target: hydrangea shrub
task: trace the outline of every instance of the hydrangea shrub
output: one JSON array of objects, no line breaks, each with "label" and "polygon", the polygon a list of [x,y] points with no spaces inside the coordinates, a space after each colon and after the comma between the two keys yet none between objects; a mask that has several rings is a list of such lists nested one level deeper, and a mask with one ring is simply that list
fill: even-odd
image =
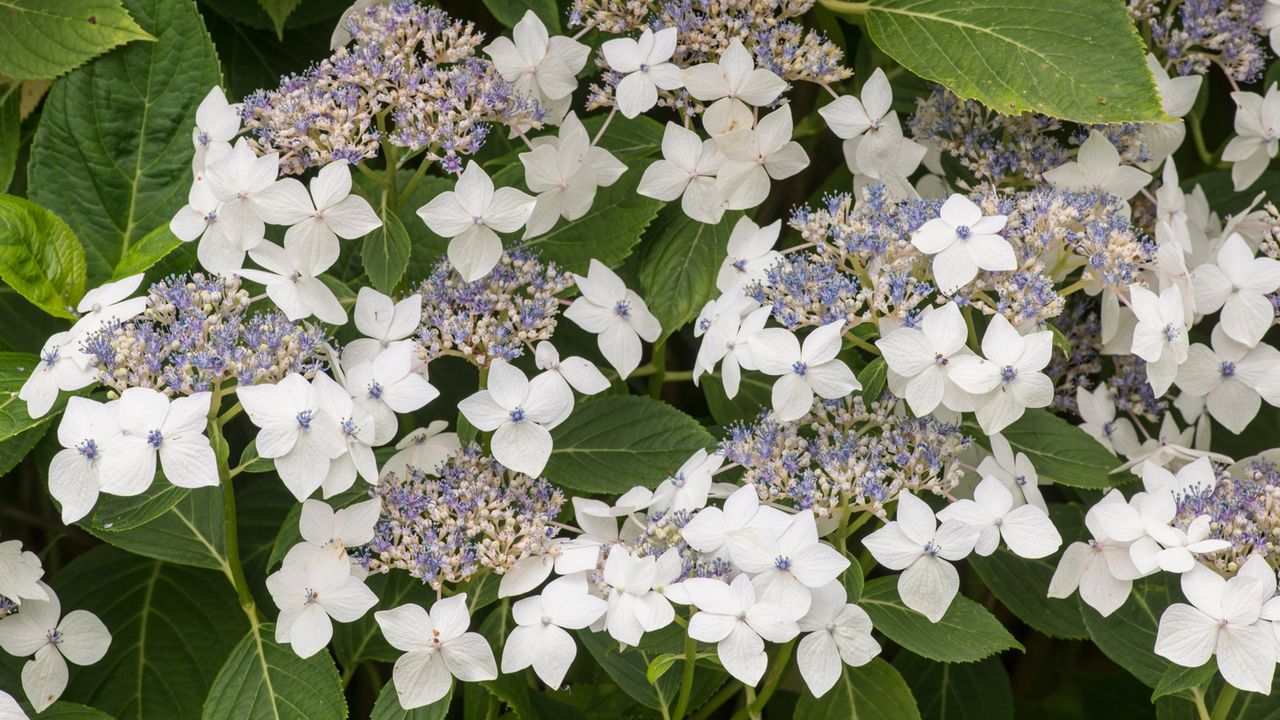
[{"label": "hydrangea shrub", "polygon": [[1280,3],[1275,0],[567,0],[455,2],[348,0],[15,0],[0,19],[0,473],[0,719],[689,718],[1263,718],[1280,712],[1271,690],[1280,652],[1280,450],[1280,353],[1274,328],[1280,303],[1280,174],[1269,168],[1280,141]]}]

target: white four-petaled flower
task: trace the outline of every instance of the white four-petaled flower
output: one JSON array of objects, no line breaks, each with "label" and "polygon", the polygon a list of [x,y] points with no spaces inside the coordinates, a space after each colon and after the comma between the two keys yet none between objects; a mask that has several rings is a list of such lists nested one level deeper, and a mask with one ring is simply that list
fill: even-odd
[{"label": "white four-petaled flower", "polygon": [[641,297],[627,287],[620,277],[598,260],[591,259],[587,276],[573,275],[581,294],[564,312],[564,316],[588,332],[598,335],[598,347],[605,358],[624,379],[638,366],[641,355],[641,341],[654,342],[661,333],[662,328]]},{"label": "white four-petaled flower", "polygon": [[534,209],[535,199],[515,188],[505,187],[496,189],[488,175],[477,162],[472,161],[466,166],[453,190],[438,194],[418,210],[418,214],[434,233],[450,240],[447,252],[450,261],[465,281],[470,282],[480,279],[490,272],[502,256],[502,243],[497,233],[514,232],[525,224]]},{"label": "white four-petaled flower", "polygon": [[618,110],[627,118],[633,118],[653,108],[658,102],[658,90],[674,90],[683,86],[683,80],[680,69],[669,61],[676,50],[677,42],[677,29],[673,27],[664,28],[656,32],[646,26],[639,38],[614,38],[603,43],[601,50],[610,69],[622,75],[614,91]]},{"label": "white four-petaled flower", "polygon": [[745,575],[739,575],[730,583],[708,578],[689,578],[683,584],[690,600],[699,610],[689,619],[688,634],[692,639],[717,644],[717,655],[725,669],[735,678],[750,686],[756,685],[764,674],[768,661],[763,640],[780,643],[792,640],[800,631],[790,610],[768,601],[760,601],[750,579]]},{"label": "white four-petaled flower", "polygon": [[837,320],[813,330],[805,339],[803,345],[790,330],[779,328],[769,328],[753,334],[750,340],[752,360],[761,372],[779,377],[772,387],[773,413],[779,421],[788,422],[799,419],[809,412],[816,395],[825,399],[839,399],[862,387],[847,364],[837,358],[841,345],[843,321]]},{"label": "white four-petaled flower", "polygon": [[576,655],[577,648],[574,639],[566,630],[579,630],[591,625],[607,611],[608,603],[603,599],[589,594],[585,574],[580,573],[559,578],[546,586],[540,595],[521,599],[512,605],[512,615],[517,625],[508,637],[503,648],[501,668],[504,673],[512,673],[531,666],[539,677],[551,688],[559,688],[567,671]]},{"label": "white four-petaled flower", "polygon": [[863,545],[879,563],[892,570],[902,570],[897,586],[901,599],[906,606],[924,615],[932,622],[938,622],[947,611],[959,588],[959,576],[952,562],[962,559],[972,551],[979,532],[969,525],[956,520],[946,521],[939,525],[932,509],[922,500],[905,491],[899,494],[895,519],[866,537]]},{"label": "white four-petaled flower", "polygon": [[67,661],[80,665],[91,665],[101,659],[109,648],[111,636],[107,628],[97,616],[87,610],[75,610],[63,616],[59,600],[50,588],[43,586],[48,600],[27,599],[18,612],[0,619],[0,648],[17,657],[34,656],[22,667],[21,680],[25,694],[37,712],[42,712],[61,696],[66,687],[69,676]]},{"label": "white four-petaled flower", "polygon": [[954,292],[973,280],[981,269],[991,272],[1012,271],[1018,266],[1012,246],[999,234],[1008,220],[1004,215],[985,216],[980,208],[965,196],[954,194],[942,205],[939,217],[928,221],[912,234],[911,242],[920,252],[933,256],[932,269],[940,291],[947,295]]},{"label": "white four-petaled flower", "polygon": [[1190,275],[1194,289],[1196,311],[1207,314],[1221,310],[1220,325],[1229,338],[1250,347],[1257,345],[1273,323],[1276,312],[1269,296],[1280,288],[1280,261],[1266,257],[1257,257],[1239,234],[1232,233],[1223,243],[1216,256],[1216,262],[1199,265]]},{"label": "white four-petaled flower", "polygon": [[516,367],[501,359],[496,359],[490,365],[487,386],[459,403],[459,410],[478,430],[494,432],[491,443],[494,458],[508,468],[535,477],[540,476],[552,451],[552,439],[549,431],[566,417],[573,403],[573,396],[566,383],[555,373],[542,373],[531,381]]},{"label": "white four-petaled flower", "polygon": [[276,643],[289,643],[296,654],[305,659],[322,650],[332,639],[332,621],[355,622],[377,603],[378,598],[360,579],[352,574],[350,561],[343,555],[317,552],[294,558],[294,562],[285,562],[278,571],[267,577],[266,586],[280,612],[276,622],[275,639]]},{"label": "white four-petaled flower", "polygon": [[435,602],[429,612],[417,604],[411,603],[375,613],[374,617],[388,642],[394,647],[406,653],[396,660],[393,670],[393,680],[401,707],[408,710],[429,705],[448,694],[454,677],[465,682],[492,680],[498,677],[497,665],[490,647],[481,634],[467,631],[471,622],[465,592]]}]

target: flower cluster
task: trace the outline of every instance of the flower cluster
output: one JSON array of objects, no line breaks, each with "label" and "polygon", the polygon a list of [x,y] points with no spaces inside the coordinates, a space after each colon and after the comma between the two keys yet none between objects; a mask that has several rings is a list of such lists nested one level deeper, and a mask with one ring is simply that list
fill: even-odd
[{"label": "flower cluster", "polygon": [[129,387],[153,388],[171,396],[207,391],[226,379],[241,385],[276,382],[292,372],[311,376],[323,366],[327,341],[321,329],[290,321],[278,310],[250,313],[250,295],[241,285],[240,278],[195,274],[175,276],[153,285],[148,292],[146,309],[136,318],[107,326],[85,341],[85,351],[95,357],[95,366],[101,373],[100,381],[119,394]]},{"label": "flower cluster", "polygon": [[554,261],[543,263],[533,251],[512,250],[505,253],[495,267],[483,278],[470,282],[461,278],[447,259],[441,261],[418,288],[422,298],[421,323],[416,335],[428,361],[444,355],[456,354],[485,369],[493,359],[514,360],[537,343],[549,339],[555,330],[560,310],[558,295],[573,285],[572,277],[561,270]]},{"label": "flower cluster", "polygon": [[[346,28],[352,39],[351,47],[342,47],[303,74],[284,78],[278,90],[260,91],[246,98],[242,112],[258,153],[278,152],[281,171],[292,175],[339,160],[354,163],[377,156],[381,141],[414,151],[425,151],[425,157],[453,173],[461,170],[463,156],[474,154],[484,144],[491,123],[538,124],[543,112],[533,100],[516,92],[489,61],[474,56],[483,39],[471,23],[453,20],[442,11],[407,1],[387,4],[375,3],[349,17]],[[390,127],[379,126],[379,116],[386,112]]]},{"label": "flower cluster", "polygon": [[721,448],[727,459],[744,466],[743,483],[755,486],[763,501],[779,501],[812,510],[819,519],[829,518],[845,505],[861,507],[883,516],[886,507],[903,492],[948,495],[964,474],[956,459],[972,442],[958,427],[930,418],[913,418],[896,415],[893,401],[871,401],[857,399],[818,403],[810,414],[800,420],[783,423],[766,416],[753,423],[734,425]]},{"label": "flower cluster", "polygon": [[1258,79],[1266,69],[1267,51],[1263,8],[1266,2],[1244,2],[1237,0],[1190,0],[1174,3],[1163,0],[1129,0],[1129,12],[1136,22],[1148,32],[1152,43],[1181,75],[1204,74],[1215,64],[1237,83],[1250,83]]},{"label": "flower cluster", "polygon": [[374,573],[400,568],[436,588],[467,581],[476,573],[488,568],[501,575],[527,556],[546,554],[559,531],[554,522],[563,502],[563,495],[547,481],[507,469],[474,445],[459,449],[435,469],[410,468],[401,476],[385,475],[370,494],[379,501],[380,517],[361,563]]}]

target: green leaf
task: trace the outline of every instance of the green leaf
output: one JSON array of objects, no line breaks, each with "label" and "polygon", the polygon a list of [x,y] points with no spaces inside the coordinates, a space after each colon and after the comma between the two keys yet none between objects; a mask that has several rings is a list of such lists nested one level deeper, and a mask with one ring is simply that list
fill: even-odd
[{"label": "green leaf", "polygon": [[226,579],[216,573],[171,565],[138,557],[103,545],[81,556],[57,573],[53,581],[65,609],[85,609],[97,614],[111,631],[112,641],[108,653],[99,663],[74,669],[65,699],[82,702],[106,711],[121,720],[161,718],[177,720],[199,717],[201,704],[221,665],[248,624]]},{"label": "green leaf", "polygon": [[11,82],[0,86],[0,194],[8,191],[15,172],[21,141],[21,118],[20,114],[21,96],[21,82]]},{"label": "green leaf", "polygon": [[602,396],[587,400],[578,405],[570,417],[552,430],[553,450],[544,472],[545,476],[558,486],[573,490],[598,493],[620,493],[636,485],[655,487],[699,449],[711,447],[716,442],[700,423],[666,403],[642,396]]},{"label": "green leaf", "polygon": [[722,381],[717,372],[701,377],[700,383],[713,419],[722,426],[726,426],[735,421],[754,419],[762,409],[771,407],[771,395],[774,378],[750,371],[742,375],[739,386],[739,391],[734,398],[728,398],[724,390]]},{"label": "green leaf", "polygon": [[648,680],[648,665],[657,655],[632,646],[620,651],[619,644],[607,634],[583,630],[577,633],[579,640],[598,664],[619,687],[625,693],[646,707],[658,710],[668,707],[674,702],[679,692],[681,678],[679,674],[665,674],[652,683]]},{"label": "green leaf", "polygon": [[329,652],[321,651],[306,659],[299,658],[290,647],[277,644],[274,640],[274,624],[264,624],[251,629],[235,647],[219,672],[205,700],[201,719],[209,720],[346,720],[348,714],[340,678]]},{"label": "green leaf", "polygon": [[[352,4],[347,0],[309,0],[305,12],[292,14],[286,24],[289,29],[288,42],[280,42],[270,19],[253,0],[206,0],[200,4],[215,10],[202,15],[222,63],[226,95],[230,98],[241,98],[260,88],[276,87],[281,76],[297,72],[330,54],[330,38],[337,21],[337,15]],[[252,16],[246,19],[236,16],[234,11],[221,8],[225,4],[245,5],[244,14]],[[296,26],[303,20],[312,21],[304,27]],[[324,17],[330,8],[335,13]]]},{"label": "green leaf", "polygon": [[[1077,640],[1089,638],[1075,598],[1062,599],[1049,598],[1047,594],[1049,583],[1057,567],[1062,550],[1049,557],[1033,560],[1019,557],[1003,545],[988,557],[973,555],[966,559],[968,563],[1002,604],[1034,629],[1051,637]],[[1054,504],[1049,506],[1051,519],[1064,540],[1063,549],[1083,533],[1083,516],[1078,506]]]},{"label": "green leaf", "polygon": [[[218,570],[230,576],[230,566],[225,543],[224,513],[220,487],[205,487],[191,490],[182,490],[176,502],[163,513],[141,525],[123,529],[104,529],[91,523],[81,523],[82,527],[96,537],[132,553],[176,564]],[[153,482],[168,484],[161,476]]]},{"label": "green leaf", "polygon": [[365,271],[376,289],[384,293],[391,293],[404,275],[409,263],[411,251],[410,239],[404,226],[399,218],[388,209],[382,213],[382,226],[364,237],[361,254]]},{"label": "green leaf", "polygon": [[901,673],[917,702],[921,716],[926,720],[1014,720],[1014,705],[1012,691],[1007,673],[998,658],[991,658],[975,663],[953,664],[931,662],[910,653],[899,653],[893,664]]},{"label": "green leaf", "polygon": [[156,228],[127,249],[116,266],[112,276],[115,280],[149,270],[185,243],[174,235],[166,224]]},{"label": "green leaf", "polygon": [[51,315],[70,319],[75,317],[72,311],[84,291],[86,268],[84,251],[69,227],[58,217],[48,210],[27,200],[7,195],[0,195],[0,279],[33,304]]},{"label": "green leaf", "polygon": [[1181,600],[1177,574],[1159,573],[1135,582],[1130,596],[1122,606],[1105,618],[1081,601],[1080,609],[1092,640],[1105,655],[1124,668],[1146,685],[1155,688],[1173,664],[1154,653],[1155,643],[1160,616],[1169,605]]},{"label": "green leaf", "polygon": [[[1151,72],[1146,68],[1143,46],[1123,3],[1115,0],[1073,0],[1069,3],[1032,0],[878,0],[860,5],[866,10],[866,26],[874,43],[913,73],[941,84],[963,98],[976,99],[1005,115],[1029,111],[1084,123],[1162,121],[1168,119],[1162,109]],[[842,2],[827,5],[838,11]]]},{"label": "green leaf", "polygon": [[271,19],[278,38],[282,40],[286,20],[301,3],[301,0],[258,0],[259,5]]},{"label": "green leaf", "polygon": [[[665,129],[663,124],[645,115],[630,119],[615,114],[598,146],[608,150],[621,160],[637,160],[656,155],[660,152]],[[593,138],[597,135],[607,114],[601,113],[583,119],[583,124]]]},{"label": "green leaf", "polygon": [[1154,689],[1151,698],[1152,703],[1162,697],[1179,694],[1192,689],[1206,687],[1215,677],[1217,673],[1217,664],[1212,658],[1200,667],[1189,668],[1176,665],[1172,665],[1163,673]]},{"label": "green leaf", "polygon": [[0,441],[0,476],[5,475],[20,463],[25,456],[36,446],[49,430],[49,424],[40,424],[4,441]]},{"label": "green leaf", "polygon": [[17,393],[40,361],[38,356],[26,353],[0,352],[0,442],[4,442],[37,426],[45,424],[60,413],[66,400],[60,399],[46,415],[34,420],[27,414],[27,403],[18,397]]},{"label": "green leaf", "polygon": [[726,254],[729,235],[742,214],[738,212],[726,213],[719,224],[710,225],[690,219],[677,204],[672,204],[664,208],[647,232],[644,253],[640,263],[639,274],[644,297],[653,299],[651,310],[662,326],[661,341],[693,319],[716,290],[716,278]]},{"label": "green leaf", "polygon": [[538,18],[542,21],[551,35],[558,34],[560,30],[559,13],[555,0],[483,0],[485,6],[498,21],[508,28],[513,27],[522,19],[526,11],[533,11]]},{"label": "green leaf", "polygon": [[273,459],[259,457],[256,448],[256,438],[248,443],[244,448],[237,463],[236,468],[241,473],[258,474],[272,472],[275,468]]},{"label": "green leaf", "polygon": [[[1062,418],[1046,410],[1033,409],[1026,411],[1020,419],[1001,432],[1014,451],[1025,453],[1035,467],[1040,479],[1072,487],[1091,489],[1107,488],[1131,479],[1126,475],[1111,475],[1110,471],[1121,464],[1120,460],[1084,431]],[[981,433],[973,433],[981,440],[986,437]]]},{"label": "green leaf", "polygon": [[864,572],[859,562],[852,562],[841,576],[841,581],[847,593],[847,602],[851,603],[855,603],[859,602],[864,592],[866,582]]},{"label": "green leaf", "polygon": [[625,260],[665,203],[639,195],[636,191],[640,176],[639,172],[628,172],[610,187],[600,189],[590,211],[578,220],[560,223],[550,231],[525,242],[526,246],[539,252],[543,260],[554,260],[570,271],[585,274],[590,260],[594,258],[611,267],[617,267]]},{"label": "green leaf", "polygon": [[903,678],[893,666],[881,658],[873,658],[869,664],[858,667],[844,666],[841,679],[819,699],[806,690],[802,691],[792,717],[796,720],[808,720],[844,718],[860,720],[919,720],[921,716],[911,692]]},{"label": "green leaf", "polygon": [[406,710],[400,705],[393,681],[387,683],[380,692],[373,708],[370,720],[444,720],[447,716],[453,693],[453,688],[441,699],[429,705],[411,710]]},{"label": "green leaf", "polygon": [[862,387],[861,393],[863,398],[869,402],[878,399],[883,392],[887,381],[887,365],[883,357],[876,357],[857,373],[857,378]]},{"label": "green leaf", "polygon": [[191,181],[192,133],[197,105],[220,79],[218,59],[193,0],[128,0],[125,6],[142,27],[156,37],[158,42],[132,44],[113,52],[55,82],[45,102],[41,122],[33,143],[28,175],[31,199],[60,215],[84,244],[90,283],[95,284],[110,278],[117,263],[146,233],[166,223],[185,204]]},{"label": "green leaf", "polygon": [[121,532],[140,527],[164,514],[185,497],[191,491],[173,485],[158,477],[145,492],[135,496],[100,495],[98,501],[89,515],[77,523],[91,533],[96,535],[104,531]]},{"label": "green leaf", "polygon": [[917,655],[940,662],[960,663],[977,661],[1009,649],[1023,650],[1021,646],[989,611],[964,595],[957,595],[943,617],[936,623],[932,623],[923,615],[903,605],[896,587],[898,578],[893,576],[873,579],[867,582],[859,604],[871,617],[874,627],[890,639]]},{"label": "green leaf", "polygon": [[0,0],[0,74],[16,79],[47,79],[56,77],[115,47],[134,40],[153,40],[152,36],[138,26],[122,6],[120,0]]}]

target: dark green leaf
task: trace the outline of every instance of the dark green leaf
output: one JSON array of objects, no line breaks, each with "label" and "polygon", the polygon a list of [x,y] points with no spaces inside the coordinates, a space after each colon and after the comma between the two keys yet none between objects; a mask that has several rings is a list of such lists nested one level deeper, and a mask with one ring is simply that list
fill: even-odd
[{"label": "dark green leaf", "polygon": [[384,293],[391,293],[404,275],[409,264],[411,248],[410,239],[400,219],[389,209],[382,213],[382,226],[365,236],[361,252],[364,268],[370,280],[376,289]]},{"label": "dark green leaf", "polygon": [[[205,487],[191,490],[182,490],[177,501],[163,513],[141,525],[130,528],[105,530],[91,522],[82,522],[81,526],[100,539],[135,554],[177,564],[218,570],[230,577],[230,567],[226,549],[222,493],[220,487]],[[161,476],[153,482],[168,484]]]},{"label": "dark green leaf", "polygon": [[[1119,466],[1121,461],[1080,428],[1046,410],[1030,409],[1020,419],[1000,432],[1015,452],[1025,453],[1035,467],[1041,480],[1079,488],[1094,489],[1107,488],[1131,479],[1128,475],[1110,475],[1111,470]],[[976,433],[980,440],[986,436]]]},{"label": "dark green leaf", "polygon": [[258,0],[258,3],[271,19],[278,37],[282,39],[286,20],[301,3],[301,0]]},{"label": "dark green leaf", "polygon": [[[1067,639],[1087,639],[1088,633],[1074,598],[1064,599],[1049,598],[1047,594],[1049,583],[1056,569],[1062,550],[1049,557],[1035,560],[1019,557],[1002,545],[989,557],[973,555],[966,560],[983,582],[1010,611],[1037,631],[1052,637]],[[1064,539],[1064,548],[1081,535],[1083,528],[1082,514],[1077,506],[1055,504],[1049,506],[1051,519]]]},{"label": "dark green leaf", "polygon": [[1158,573],[1153,576],[1135,582],[1131,595],[1124,605],[1105,618],[1081,601],[1080,609],[1091,637],[1102,652],[1145,684],[1154,689],[1173,664],[1154,653],[1155,642],[1160,616],[1169,605],[1182,599],[1178,586],[1178,574]]},{"label": "dark green leaf", "polygon": [[835,686],[820,698],[815,698],[808,691],[802,691],[792,717],[796,720],[840,719],[873,720],[918,720],[921,716],[911,692],[903,678],[895,668],[881,658],[875,658],[869,663],[860,667],[844,666],[842,676]]},{"label": "dark green leaf", "polygon": [[98,615],[111,631],[112,641],[107,655],[95,665],[74,668],[65,698],[101,708],[122,720],[176,719],[198,718],[205,694],[247,623],[228,581],[217,573],[171,565],[134,556],[103,545],[77,558],[56,575],[54,584],[64,608],[86,609]]},{"label": "dark green leaf", "polygon": [[898,577],[875,578],[866,583],[862,597],[858,603],[871,617],[874,627],[890,639],[917,655],[940,662],[974,662],[1009,649],[1023,648],[989,611],[963,595],[957,595],[944,616],[936,623],[932,623],[923,615],[903,605],[896,588]]},{"label": "dark green leaf", "polygon": [[0,194],[8,191],[15,172],[21,140],[21,120],[20,115],[21,83],[13,82],[0,86]]},{"label": "dark green leaf", "polygon": [[643,296],[653,300],[650,308],[662,326],[661,339],[667,337],[693,319],[716,290],[716,277],[725,258],[728,239],[733,228],[742,215],[737,212],[726,213],[719,224],[709,225],[690,219],[676,203],[664,208],[646,234],[644,253],[639,267]]},{"label": "dark green leaf", "polygon": [[1068,3],[1019,0],[878,0],[866,9],[866,26],[874,43],[908,69],[926,79],[940,83],[964,99],[974,98],[1006,115],[1030,111],[1083,123],[1166,121],[1150,70],[1146,67],[1143,46],[1123,3],[1112,0],[1074,0]]},{"label": "dark green leaf", "polygon": [[652,684],[647,679],[648,664],[659,655],[646,652],[638,648],[619,649],[619,644],[607,634],[584,630],[577,633],[579,640],[593,658],[622,690],[634,699],[649,708],[660,710],[673,704],[679,692],[681,678],[679,673],[665,674]]},{"label": "dark green leaf", "polygon": [[720,425],[728,425],[735,421],[754,419],[762,409],[771,407],[771,395],[774,378],[753,372],[747,372],[742,374],[737,395],[733,399],[728,398],[724,390],[722,381],[718,374],[705,375],[699,380],[713,419]]},{"label": "dark green leaf", "polygon": [[499,22],[509,28],[515,26],[523,17],[527,11],[533,11],[538,18],[542,21],[551,35],[557,35],[560,31],[559,13],[555,0],[483,0],[485,6]]},{"label": "dark green leaf", "polygon": [[120,0],[4,0],[0,5],[0,74],[16,79],[43,79],[54,78],[119,45],[136,40],[152,40],[152,36],[138,26],[121,5]]},{"label": "dark green leaf", "polygon": [[185,203],[191,182],[192,133],[197,105],[221,78],[217,57],[193,0],[128,0],[125,7],[142,28],[156,37],[158,42],[134,43],[114,51],[56,81],[44,103],[42,119],[33,144],[28,174],[31,199],[62,216],[84,245],[90,284],[107,280],[128,249],[154,228],[165,225]]},{"label": "dark green leaf", "polygon": [[84,291],[86,267],[84,251],[69,227],[53,213],[27,200],[7,195],[0,195],[0,279],[30,302],[51,315],[74,319],[73,309]]},{"label": "dark green leaf", "polygon": [[1188,668],[1177,665],[1171,665],[1161,676],[1151,696],[1151,701],[1154,702],[1162,697],[1179,694],[1195,688],[1205,688],[1215,677],[1217,673],[1217,666],[1215,660],[1211,659],[1203,665],[1195,668]]},{"label": "dark green leaf", "polygon": [[1008,675],[998,659],[991,658],[975,663],[952,664],[932,662],[909,653],[900,653],[894,661],[894,666],[900,671],[916,700],[921,716],[926,720],[1012,720],[1014,716],[1014,703]]},{"label": "dark green leaf", "polygon": [[554,448],[543,475],[558,486],[580,491],[618,494],[638,484],[653,488],[674,471],[697,450],[714,446],[714,438],[695,420],[669,405],[647,397],[635,396],[602,396],[587,400],[578,405],[570,417],[552,431]]},{"label": "dark green leaf", "polygon": [[864,573],[859,562],[851,562],[850,565],[841,576],[841,581],[847,593],[847,602],[856,603],[860,600],[863,594],[866,583]]},{"label": "dark green leaf", "polygon": [[139,495],[126,497],[101,494],[92,512],[77,524],[94,534],[106,531],[121,532],[140,527],[164,514],[185,497],[191,491],[172,485],[158,476],[148,489]]},{"label": "dark green leaf", "polygon": [[553,260],[571,271],[585,274],[590,260],[594,258],[611,267],[618,267],[626,258],[665,203],[639,195],[636,190],[641,173],[632,171],[627,173],[610,187],[600,189],[590,211],[579,219],[560,223],[550,231],[525,242],[527,246],[539,252],[544,260]]},{"label": "dark green leaf", "polygon": [[862,385],[862,397],[868,401],[877,400],[883,392],[887,381],[887,365],[882,357],[877,357],[870,362],[857,373],[858,382]]},{"label": "dark green leaf", "polygon": [[348,714],[341,681],[329,652],[321,651],[306,659],[299,658],[290,647],[277,644],[274,640],[274,624],[264,624],[251,629],[235,647],[215,679],[203,706],[202,720],[346,720]]}]

